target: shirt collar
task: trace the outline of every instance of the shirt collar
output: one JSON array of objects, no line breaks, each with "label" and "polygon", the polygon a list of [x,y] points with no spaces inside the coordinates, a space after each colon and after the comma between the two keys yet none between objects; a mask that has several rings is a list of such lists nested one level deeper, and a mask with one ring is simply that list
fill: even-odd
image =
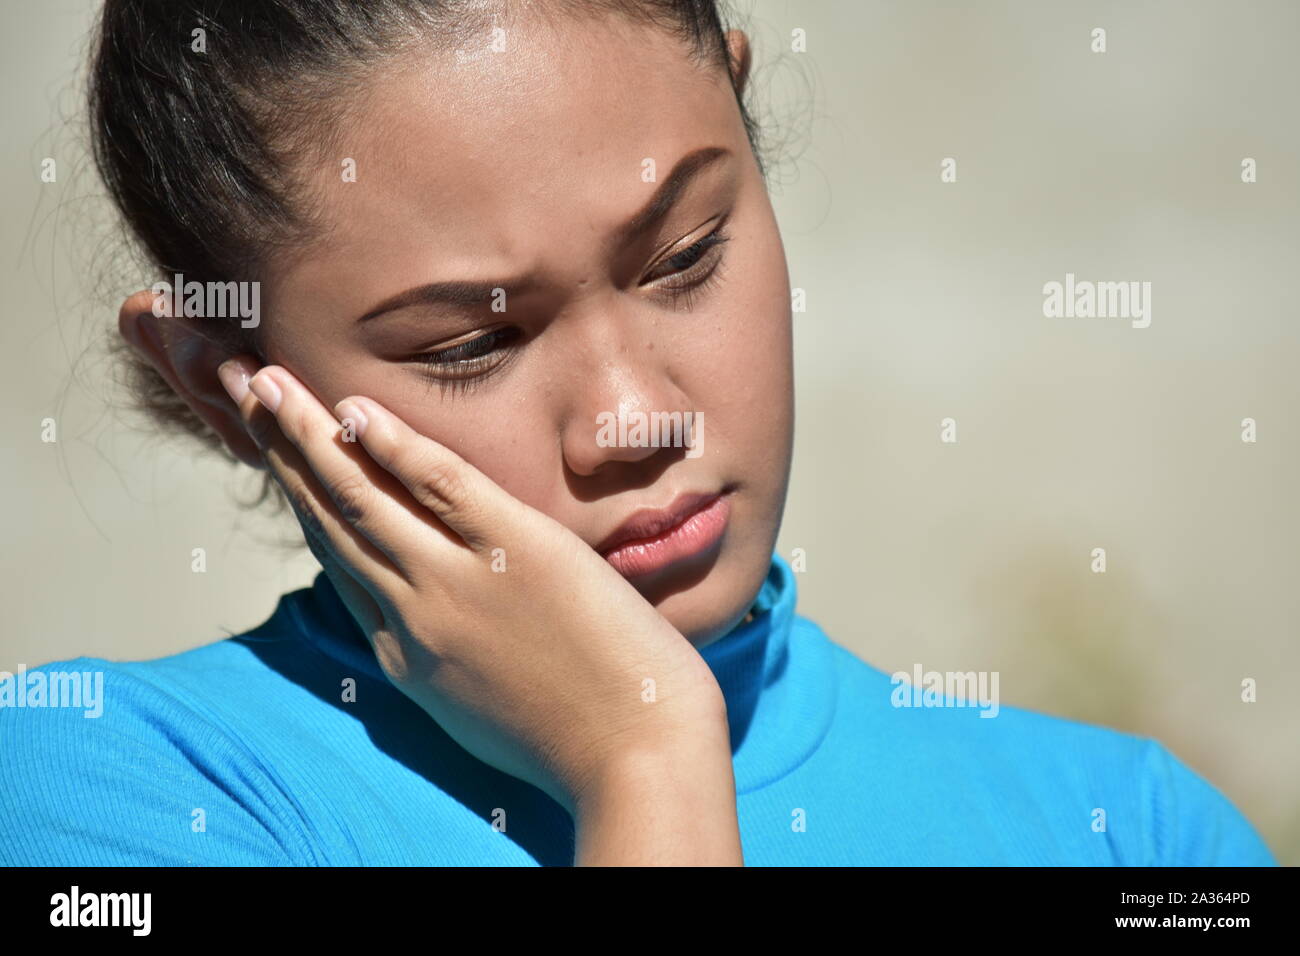
[{"label": "shirt collar", "polygon": [[814,753],[830,729],[836,706],[836,683],[830,644],[817,628],[796,615],[797,589],[794,572],[781,556],[774,552],[767,576],[751,609],[754,617],[699,651],[712,670],[726,698],[738,795],[764,786],[790,773]]},{"label": "shirt collar", "polygon": [[[752,617],[699,651],[717,680],[727,703],[737,794],[757,789],[793,771],[815,751],[828,732],[836,707],[836,689],[829,642],[815,628],[810,632],[800,629],[796,615],[797,589],[793,570],[776,552],[751,609]],[[311,586],[284,596],[299,632],[314,645],[352,670],[388,683],[366,637],[353,618],[324,571],[319,572]]]}]

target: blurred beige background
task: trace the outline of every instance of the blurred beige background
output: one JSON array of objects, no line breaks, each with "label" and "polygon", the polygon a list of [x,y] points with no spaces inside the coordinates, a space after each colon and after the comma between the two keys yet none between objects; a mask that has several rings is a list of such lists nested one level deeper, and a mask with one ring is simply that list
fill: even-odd
[{"label": "blurred beige background", "polygon": [[[807,311],[796,316],[798,415],[795,469],[779,550],[805,549],[799,610],[881,670],[998,670],[1002,702],[1154,736],[1227,794],[1253,821],[1282,863],[1300,864],[1300,589],[1297,585],[1300,318],[1294,284],[1300,269],[1299,5],[1292,2],[977,3],[740,1],[736,6],[757,47],[757,105],[768,127],[774,195],[795,286],[807,290]],[[5,293],[2,445],[6,498],[0,573],[0,670],[87,654],[118,659],[153,658],[237,633],[267,617],[279,593],[308,583],[317,568],[309,554],[276,546],[296,529],[235,504],[252,486],[222,464],[152,438],[112,408],[121,397],[101,343],[123,295],[148,283],[112,255],[113,236],[74,121],[93,5],[87,0],[4,1],[1,26],[0,264]],[[1137,330],[1125,319],[1045,319],[1042,286],[1070,272],[1080,279],[1152,282],[1152,325]],[[939,442],[940,419],[957,420],[957,443]],[[207,574],[190,572],[193,547],[207,548]],[[40,183],[42,158],[57,159],[58,182]],[[1258,183],[1240,182],[1242,158],[1258,161]],[[58,421],[58,443],[39,441],[44,417]],[[1240,702],[1242,679],[1258,681],[1258,703]],[[1242,418],[1258,421],[1258,442],[1241,442]],[[1107,52],[1090,52],[1092,28],[1107,30]],[[1091,572],[1091,550],[1106,548],[1107,573]],[[939,181],[943,158],[957,160],[957,182]],[[794,29],[806,30],[807,52],[790,50]]]}]

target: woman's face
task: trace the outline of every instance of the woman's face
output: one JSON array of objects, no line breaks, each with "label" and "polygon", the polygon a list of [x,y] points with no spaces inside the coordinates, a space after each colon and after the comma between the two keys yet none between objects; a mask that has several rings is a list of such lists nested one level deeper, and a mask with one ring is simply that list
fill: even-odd
[{"label": "woman's face", "polygon": [[[308,175],[326,224],[322,239],[271,269],[264,284],[266,359],[294,371],[328,407],[352,393],[373,397],[423,433],[451,448],[521,500],[561,522],[595,549],[636,510],[667,507],[683,493],[729,491],[729,524],[716,547],[628,580],[698,647],[723,634],[742,618],[766,574],[778,530],[790,464],[793,422],[790,294],[786,262],[774,215],[726,75],[692,66],[685,49],[664,31],[612,19],[563,21],[556,32],[537,22],[510,27],[501,53],[491,50],[489,35],[472,49],[399,58],[370,81],[338,131],[339,154]],[[621,412],[630,424],[638,413],[691,412],[703,425],[698,448],[608,445],[599,426]],[[447,283],[474,287],[450,297],[435,294]],[[691,247],[721,227],[728,240]],[[355,181],[344,181],[344,160],[355,161]],[[643,217],[654,198],[662,215]]]}]

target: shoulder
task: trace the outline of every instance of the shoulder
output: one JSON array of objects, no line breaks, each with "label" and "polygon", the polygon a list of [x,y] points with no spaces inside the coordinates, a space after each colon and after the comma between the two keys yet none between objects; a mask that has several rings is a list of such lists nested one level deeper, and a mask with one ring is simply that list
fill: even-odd
[{"label": "shoulder", "polygon": [[0,861],[9,865],[102,865],[277,864],[311,860],[301,829],[258,760],[194,691],[193,680],[204,672],[219,685],[223,666],[251,676],[256,668],[240,667],[242,652],[233,642],[225,641],[156,661],[116,662],[85,656],[0,676]]},{"label": "shoulder", "polygon": [[1156,858],[1166,865],[1277,866],[1277,861],[1250,822],[1230,800],[1203,777],[1191,769],[1158,741],[1147,740],[1143,772],[1146,802],[1149,812],[1149,825],[1156,848]]},{"label": "shoulder", "polygon": [[[804,640],[826,641],[837,681],[837,723],[844,747],[874,747],[896,772],[916,774],[915,788],[925,790],[925,776],[960,782],[965,802],[984,803],[1009,815],[1039,819],[1043,830],[1071,834],[1060,846],[1093,846],[1092,834],[1103,836],[1109,858],[1132,865],[1276,865],[1275,859],[1243,813],[1222,793],[1154,738],[1000,703],[997,675],[980,673],[884,672],[830,639],[813,622],[801,619]],[[949,693],[956,687],[967,702],[960,705]]]}]

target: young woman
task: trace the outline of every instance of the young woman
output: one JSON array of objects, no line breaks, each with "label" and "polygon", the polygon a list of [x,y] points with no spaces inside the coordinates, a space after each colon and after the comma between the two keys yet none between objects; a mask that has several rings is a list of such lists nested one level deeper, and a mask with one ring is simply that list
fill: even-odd
[{"label": "young woman", "polygon": [[[745,98],[750,49],[707,0],[551,0],[532,4],[394,0],[108,0],[99,29],[91,102],[98,168],[159,278],[185,277],[173,296],[155,287],[128,297],[118,317],[148,408],[279,483],[323,569],[311,587],[284,596],[272,617],[251,632],[164,659],[132,663],[83,658],[38,669],[104,673],[103,714],[95,720],[67,708],[0,708],[0,859],[9,864],[1272,864],[1256,832],[1223,796],[1152,740],[1011,708],[899,707],[896,685],[796,614],[795,572],[774,550],[787,487],[794,423],[789,275]],[[257,314],[187,307],[189,283],[233,283]],[[676,413],[689,426],[660,443],[635,424]]]}]

